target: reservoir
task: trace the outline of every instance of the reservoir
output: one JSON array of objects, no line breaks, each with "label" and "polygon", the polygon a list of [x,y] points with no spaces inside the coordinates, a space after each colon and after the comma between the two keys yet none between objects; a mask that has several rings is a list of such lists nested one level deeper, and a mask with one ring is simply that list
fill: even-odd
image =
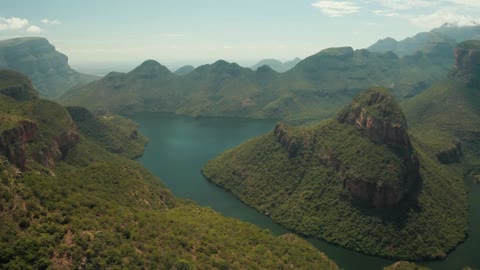
[{"label": "reservoir", "polygon": [[[150,139],[144,154],[138,161],[160,178],[167,187],[178,197],[192,200],[203,206],[212,208],[226,216],[232,217],[252,223],[277,235],[290,232],[274,222],[268,217],[258,213],[255,209],[248,207],[231,194],[205,180],[200,171],[206,162],[227,149],[232,148],[252,138],[273,130],[276,122],[271,120],[260,120],[233,118],[196,118],[160,113],[140,113],[130,117],[140,125],[140,131]],[[446,260],[420,263],[435,270],[446,270],[463,269],[466,265],[476,268],[480,267],[480,184],[473,184],[473,181],[467,180],[469,193],[470,215],[470,227],[469,238],[448,256]],[[393,263],[393,261],[362,254],[338,247],[319,240],[306,239],[333,260],[343,269],[347,270],[360,269],[380,269]]]}]

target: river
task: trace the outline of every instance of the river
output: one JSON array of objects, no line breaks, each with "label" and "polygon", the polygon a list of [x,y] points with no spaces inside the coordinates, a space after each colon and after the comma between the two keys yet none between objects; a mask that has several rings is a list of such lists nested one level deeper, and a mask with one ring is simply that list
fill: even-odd
[{"label": "river", "polygon": [[[270,120],[259,120],[232,118],[196,118],[160,113],[141,113],[130,117],[140,125],[140,131],[150,139],[144,154],[138,161],[156,175],[161,178],[164,184],[178,197],[190,199],[203,206],[210,207],[226,216],[232,217],[255,224],[261,228],[270,230],[274,235],[280,235],[289,231],[275,223],[269,218],[240,202],[235,196],[212,184],[205,180],[200,172],[206,162],[227,149],[232,148],[251,138],[265,133],[273,129],[275,122]],[[480,185],[467,180],[469,190],[470,216],[470,232],[468,240],[462,244],[443,261],[420,263],[435,270],[459,270],[468,265],[475,268],[480,268]],[[319,240],[306,239],[333,260],[342,268],[346,270],[359,269],[380,269],[394,262],[389,260],[362,254],[338,247]]]}]

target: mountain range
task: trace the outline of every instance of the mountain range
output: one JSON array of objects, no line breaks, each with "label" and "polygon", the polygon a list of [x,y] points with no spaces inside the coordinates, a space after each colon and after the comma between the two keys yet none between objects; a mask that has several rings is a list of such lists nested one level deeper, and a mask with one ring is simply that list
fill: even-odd
[{"label": "mountain range", "polygon": [[287,71],[291,69],[301,61],[301,59],[297,57],[292,60],[284,62],[274,59],[264,59],[260,61],[256,64],[250,67],[254,71],[261,67],[261,66],[266,65],[277,72],[282,73]]},{"label": "mountain range", "polygon": [[110,112],[117,114],[128,114],[143,111],[171,112],[195,116],[207,116],[265,118],[279,119],[296,123],[314,121],[332,116],[336,110],[348,103],[356,94],[373,85],[389,87],[399,99],[404,99],[420,93],[446,74],[453,62],[453,48],[444,44],[439,44],[428,52],[418,52],[413,55],[400,58],[392,53],[373,53],[366,50],[354,50],[349,47],[326,49],[301,61],[292,69],[284,73],[279,73],[267,66],[262,66],[255,71],[221,60],[209,65],[202,65],[184,76],[177,76],[156,61],[150,59],[128,73],[114,72],[97,81],[73,89],[58,99],[62,104],[84,106],[96,114],[104,114]]},{"label": "mountain range", "polygon": [[8,69],[17,71],[28,76],[32,81],[34,86],[38,89],[41,96],[50,98],[58,96],[64,93],[72,87],[90,82],[100,77],[80,73],[72,69],[68,64],[68,60],[67,56],[59,52],[44,38],[29,37],[27,38],[17,38],[0,41],[0,69]]}]

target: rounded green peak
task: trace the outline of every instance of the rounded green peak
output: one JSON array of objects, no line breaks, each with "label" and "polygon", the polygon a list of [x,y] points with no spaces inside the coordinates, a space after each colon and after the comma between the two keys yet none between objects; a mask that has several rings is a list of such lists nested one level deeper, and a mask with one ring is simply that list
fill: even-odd
[{"label": "rounded green peak", "polygon": [[171,72],[169,69],[162,65],[158,62],[150,59],[145,61],[139,66],[138,67],[131,71],[131,73],[136,74],[140,74],[147,75],[152,76],[150,75],[166,74],[170,74]]}]

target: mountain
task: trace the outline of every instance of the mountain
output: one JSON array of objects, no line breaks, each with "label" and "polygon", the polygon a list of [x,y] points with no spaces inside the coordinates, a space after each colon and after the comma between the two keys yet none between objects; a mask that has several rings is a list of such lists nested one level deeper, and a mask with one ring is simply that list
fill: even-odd
[{"label": "mountain", "polygon": [[[121,143],[129,144],[136,140],[143,142],[132,130],[131,123],[116,119],[98,119],[83,108],[65,108],[53,102],[24,94],[34,91],[28,78],[15,72],[1,71],[0,76],[0,179],[0,268],[5,269],[242,269],[339,269],[327,257],[305,241],[291,234],[276,237],[253,225],[222,216],[212,210],[177,198],[154,176],[138,163],[125,157],[131,157],[129,151],[118,151],[117,146]],[[149,77],[149,71],[163,72],[162,66],[149,65],[136,71],[143,76]],[[14,93],[10,85],[22,86],[16,89],[22,94]]]},{"label": "mountain", "polygon": [[231,192],[241,200],[286,227],[307,236],[323,239],[346,248],[372,255],[411,260],[443,258],[465,238],[468,225],[466,192],[459,168],[443,165],[423,142],[421,138],[411,136],[406,119],[400,107],[387,89],[376,87],[361,93],[334,118],[309,127],[294,127],[279,123],[273,131],[226,151],[206,164],[202,171],[207,179]]},{"label": "mountain", "polygon": [[176,75],[180,76],[184,76],[190,73],[195,69],[194,67],[190,65],[186,65],[186,66],[181,67],[174,72]]},{"label": "mountain", "polygon": [[[333,116],[334,112],[346,104],[363,89],[376,85],[390,87],[399,99],[408,98],[420,93],[446,74],[453,61],[453,49],[437,46],[428,52],[421,52],[401,58],[392,53],[373,53],[366,50],[354,50],[350,47],[326,49],[303,60],[290,70],[284,73],[279,73],[267,66],[261,66],[255,71],[221,60],[211,64],[201,66],[184,76],[176,76],[163,67],[157,74],[147,78],[134,70],[128,73],[112,73],[97,81],[73,89],[58,99],[61,103],[71,106],[84,106],[96,114],[104,114],[110,112],[117,114],[127,114],[143,111],[156,111],[198,116],[270,118],[299,123],[315,121]],[[162,66],[157,61],[155,66]],[[142,63],[138,68],[144,68]]]},{"label": "mountain", "polygon": [[440,27],[434,29],[429,32],[425,32],[419,33],[412,37],[407,38],[401,41],[398,41],[392,38],[386,38],[379,41],[367,48],[369,51],[383,53],[391,51],[400,56],[412,55],[418,51],[428,51],[430,46],[434,46],[437,44],[442,44],[445,46],[454,46],[458,43],[467,40],[476,39],[480,39],[480,25],[468,26],[458,26],[447,23]]},{"label": "mountain", "polygon": [[[446,79],[439,82],[423,93],[403,103],[402,105],[411,124],[414,132],[424,137],[431,138],[428,144],[444,162],[454,162],[463,161],[467,163],[467,171],[480,165],[479,159],[480,155],[480,113],[479,109],[480,101],[480,40],[462,42],[455,49],[455,65]],[[435,142],[442,140],[447,147],[441,147]]]},{"label": "mountain", "polygon": [[256,70],[260,67],[266,65],[268,66],[277,72],[283,73],[291,69],[301,61],[301,59],[297,57],[292,60],[284,62],[274,59],[266,59],[262,60],[258,63],[250,67],[251,69],[255,71]]},{"label": "mountain", "polygon": [[48,97],[54,97],[64,93],[74,86],[91,82],[99,77],[80,73],[72,69],[68,64],[68,57],[59,52],[44,38],[29,37],[27,38],[18,38],[0,41],[0,69],[8,69],[20,72],[32,79],[33,84],[39,91],[41,96]]}]

